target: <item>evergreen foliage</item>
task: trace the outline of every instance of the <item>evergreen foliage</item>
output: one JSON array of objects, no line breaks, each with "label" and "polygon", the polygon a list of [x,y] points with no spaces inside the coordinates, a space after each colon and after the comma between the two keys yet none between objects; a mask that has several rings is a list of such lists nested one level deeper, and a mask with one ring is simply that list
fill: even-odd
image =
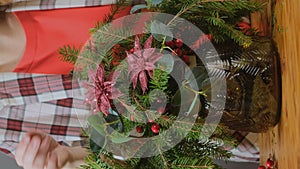
[{"label": "evergreen foliage", "polygon": [[[196,168],[217,169],[221,167],[214,163],[213,159],[222,159],[227,160],[232,156],[231,152],[224,149],[225,146],[235,146],[235,140],[231,138],[226,127],[221,125],[216,126],[214,133],[210,136],[203,132],[203,126],[205,122],[202,117],[198,117],[194,120],[198,112],[194,113],[201,107],[200,97],[207,97],[205,92],[193,90],[189,85],[189,81],[185,81],[182,86],[170,86],[170,82],[171,78],[168,72],[157,69],[154,70],[151,78],[147,73],[148,83],[148,90],[143,92],[139,81],[136,88],[125,83],[128,79],[128,64],[120,61],[126,57],[125,51],[130,51],[133,47],[134,37],[129,36],[131,30],[117,30],[114,32],[110,32],[105,25],[110,23],[119,10],[131,3],[129,1],[121,0],[112,9],[111,15],[107,15],[104,23],[98,23],[91,31],[95,43],[98,47],[93,49],[93,45],[87,45],[81,57],[88,61],[101,60],[100,64],[104,66],[106,78],[113,71],[119,71],[120,73],[116,84],[123,94],[112,104],[112,112],[121,105],[124,109],[116,114],[114,118],[104,117],[101,113],[94,115],[96,118],[106,118],[107,121],[93,126],[104,138],[106,143],[94,151],[85,159],[85,163],[81,168],[88,169],[180,169]],[[240,21],[241,16],[246,16],[253,12],[260,10],[263,4],[257,2],[245,0],[238,0],[234,1],[228,0],[223,1],[209,0],[161,0],[147,0],[145,6],[151,11],[157,11],[172,14],[177,18],[181,17],[191,22],[202,30],[206,34],[211,34],[216,43],[232,40],[238,44],[246,47],[251,44],[251,37],[246,35],[236,27],[236,23]],[[160,152],[156,156],[140,158],[131,158],[124,160],[120,160],[115,157],[109,152],[105,150],[105,146],[111,142],[123,144],[129,144],[130,140],[122,136],[141,137],[149,137],[158,136],[157,144],[149,143],[139,143],[135,152],[131,152],[133,156],[136,154],[143,155],[154,148]],[[63,60],[74,64],[78,58],[79,50],[70,46],[65,46],[59,50]],[[155,109],[151,110],[151,105],[160,97],[158,93],[152,92],[156,90],[163,91],[166,95],[167,102],[165,113],[160,113]],[[187,95],[190,100],[185,100],[185,103],[176,103],[176,97],[182,97],[173,92],[177,90],[184,89],[183,95]],[[189,105],[187,109],[185,118],[191,118],[187,120],[179,115],[179,107],[184,104]],[[164,45],[166,36],[162,43],[154,40],[152,44],[159,48],[173,50]],[[185,138],[167,151],[162,150],[172,144],[176,138]],[[150,130],[153,123],[158,124],[160,127],[159,135]],[[141,127],[145,130],[140,134],[131,134],[137,127]],[[139,35],[143,44],[149,36],[150,35]],[[176,26],[175,19],[170,21],[169,25]],[[107,126],[113,127],[117,132],[111,132]],[[88,77],[87,72],[81,72],[83,77]],[[110,43],[103,43],[103,39],[109,39]],[[150,119],[154,121],[143,123],[140,121],[146,121]],[[199,37],[191,37],[196,42]],[[89,146],[95,146],[92,140]],[[175,128],[176,132],[168,129]],[[108,52],[102,52],[98,52],[103,50]],[[114,45],[117,41],[118,46]]]},{"label": "evergreen foliage", "polygon": [[153,8],[157,11],[175,15],[181,14],[180,17],[184,18],[200,28],[205,34],[209,34],[213,35],[214,41],[218,43],[223,42],[230,39],[242,46],[248,47],[251,43],[251,37],[245,35],[237,28],[237,24],[241,19],[242,16],[248,17],[250,13],[256,12],[261,10],[265,3],[260,2],[256,1],[242,0],[202,0],[163,0],[163,2]]}]

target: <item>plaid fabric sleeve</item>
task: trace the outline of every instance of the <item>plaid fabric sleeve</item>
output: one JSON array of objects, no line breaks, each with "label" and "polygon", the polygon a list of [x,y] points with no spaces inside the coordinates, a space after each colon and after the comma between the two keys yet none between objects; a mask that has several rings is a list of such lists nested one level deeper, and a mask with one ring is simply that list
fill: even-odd
[{"label": "plaid fabric sleeve", "polygon": [[0,76],[0,133],[0,150],[11,156],[13,156],[16,146],[22,137],[26,132],[38,129],[50,134],[55,140],[71,145],[73,141],[78,141],[83,140],[82,133],[83,122],[90,112],[88,110],[84,105],[82,100],[83,96],[74,98],[73,95],[76,91],[76,96],[80,96],[83,92],[79,84],[73,81],[69,75],[36,75],[28,74],[2,73]]}]

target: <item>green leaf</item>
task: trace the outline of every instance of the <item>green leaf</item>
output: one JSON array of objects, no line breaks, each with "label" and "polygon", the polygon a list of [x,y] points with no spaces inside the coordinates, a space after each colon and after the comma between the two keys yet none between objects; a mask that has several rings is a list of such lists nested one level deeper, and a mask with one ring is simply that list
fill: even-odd
[{"label": "green leaf", "polygon": [[167,25],[159,21],[155,20],[154,20],[151,25],[151,33],[156,40],[161,41],[165,40],[166,41],[171,41],[173,38],[173,34],[170,29]]},{"label": "green leaf", "polygon": [[92,152],[97,152],[104,149],[102,148],[105,147],[107,143],[106,137],[105,137],[97,132],[96,130],[92,128],[90,134],[90,138],[89,142],[90,148]]},{"label": "green leaf", "polygon": [[99,114],[95,114],[97,115],[93,115],[89,116],[87,120],[88,122],[91,126],[93,128],[100,134],[104,136],[107,135],[106,129],[107,127],[105,123],[103,118],[101,118]]},{"label": "green leaf", "polygon": [[172,72],[174,65],[174,60],[172,55],[168,54],[164,54],[161,58],[157,63],[158,67],[157,65],[157,69],[162,70],[168,73]]},{"label": "green leaf", "polygon": [[147,5],[143,4],[138,4],[140,5],[136,5],[131,8],[130,14],[132,14],[136,12],[138,10],[147,8]]},{"label": "green leaf", "polygon": [[92,128],[91,130],[90,141],[90,149],[94,152],[96,152],[102,148],[100,147],[105,147],[107,143],[106,136],[107,135],[106,128],[107,127],[105,123],[104,124],[104,119],[100,117],[100,114],[95,114],[97,115],[92,115],[88,117],[88,122]]},{"label": "green leaf", "polygon": [[127,135],[123,134],[122,134],[117,131],[113,131],[111,135],[110,134],[112,142],[118,144],[124,143],[134,139],[135,138],[129,137],[129,135],[131,133],[125,134]]}]

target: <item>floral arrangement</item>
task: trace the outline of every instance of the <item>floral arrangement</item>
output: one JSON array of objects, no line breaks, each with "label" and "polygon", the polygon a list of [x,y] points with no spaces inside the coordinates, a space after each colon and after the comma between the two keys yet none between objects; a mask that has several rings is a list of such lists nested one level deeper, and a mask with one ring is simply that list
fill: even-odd
[{"label": "floral arrangement", "polygon": [[[81,51],[68,46],[60,50],[64,60],[75,63],[74,78],[85,81],[83,86],[86,90],[86,104],[91,108],[91,114],[88,118],[89,126],[87,132],[90,139],[91,154],[86,158],[86,164],[81,167],[88,169],[105,168],[215,168],[222,168],[212,161],[218,159],[228,160],[232,154],[224,148],[235,145],[235,140],[231,138],[226,127],[221,123],[208,123],[205,118],[209,115],[203,113],[212,97],[213,83],[218,83],[220,92],[223,88],[219,81],[210,79],[203,60],[196,57],[203,54],[203,48],[210,48],[212,44],[227,41],[232,41],[241,46],[247,47],[251,44],[250,29],[246,23],[239,23],[241,17],[260,9],[263,4],[246,1],[211,1],[195,0],[177,1],[147,0],[145,4],[135,5],[131,11],[132,15],[122,19],[112,20],[113,16],[126,5],[128,1],[120,1],[112,9],[112,14],[107,17],[106,22],[97,24],[92,30],[92,38]],[[193,25],[199,26],[202,31],[198,32]],[[213,115],[218,119],[217,113]]]}]

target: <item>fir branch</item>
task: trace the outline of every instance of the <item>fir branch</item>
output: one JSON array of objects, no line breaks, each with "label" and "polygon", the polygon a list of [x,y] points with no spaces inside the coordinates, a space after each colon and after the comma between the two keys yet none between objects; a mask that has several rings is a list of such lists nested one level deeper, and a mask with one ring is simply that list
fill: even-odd
[{"label": "fir branch", "polygon": [[97,21],[94,27],[90,29],[90,33],[94,33],[106,24],[111,23],[117,14],[121,11],[127,7],[129,7],[131,4],[129,0],[117,0],[115,5],[111,5],[110,12],[109,14],[106,14],[102,22]]},{"label": "fir branch", "polygon": [[165,91],[168,89],[168,84],[169,74],[166,72],[162,70],[156,69],[154,69],[153,75],[149,82],[150,86],[149,84],[150,89],[155,89]]},{"label": "fir branch", "polygon": [[211,16],[207,16],[209,17],[205,17],[206,21],[215,26],[221,29],[222,31],[221,33],[228,36],[229,37],[233,40],[240,45],[246,46],[250,46],[250,45],[252,42],[251,37],[248,36],[243,34],[242,32],[237,30],[232,27],[234,26],[229,26],[229,25],[225,23],[225,21],[219,18]]},{"label": "fir branch", "polygon": [[[146,111],[147,110],[146,106],[145,106],[141,104],[139,99],[138,99],[136,95],[138,94],[134,91],[136,90],[132,90],[131,94],[132,94],[133,99],[136,104],[141,111]],[[144,97],[147,98],[149,97]]]},{"label": "fir branch", "polygon": [[59,59],[60,58],[63,61],[73,64],[75,64],[80,52],[80,49],[77,48],[73,46],[67,45],[65,46],[64,46],[58,50],[58,52],[60,55]]},{"label": "fir branch", "polygon": [[159,146],[158,144],[157,147],[158,151],[159,149],[159,155],[163,161],[165,167],[163,168],[169,168],[169,165],[165,157],[163,152],[162,152],[160,147]]},{"label": "fir branch", "polygon": [[122,33],[119,35],[115,32],[111,32],[111,29],[110,31],[108,30],[104,31],[106,30],[98,29],[97,32],[98,33],[109,36],[109,37],[116,38],[120,40],[126,40],[133,43],[134,41],[133,39],[129,39],[128,36],[123,36]]},{"label": "fir branch", "polygon": [[183,168],[193,169],[197,168],[204,169],[210,169],[214,168],[214,167],[213,163],[211,159],[203,158],[195,158],[185,157],[181,157],[177,159],[175,159],[172,163],[172,168],[177,169],[185,169]]},{"label": "fir branch", "polygon": [[183,8],[168,22],[167,26],[171,25],[174,21],[184,13],[191,9],[199,3],[198,1],[200,0],[194,0],[190,1],[187,2],[190,2],[184,5],[183,4]]},{"label": "fir branch", "polygon": [[167,128],[173,124],[176,119],[176,116],[168,115],[161,115],[159,119],[156,120],[156,122],[162,126],[162,127]]}]

